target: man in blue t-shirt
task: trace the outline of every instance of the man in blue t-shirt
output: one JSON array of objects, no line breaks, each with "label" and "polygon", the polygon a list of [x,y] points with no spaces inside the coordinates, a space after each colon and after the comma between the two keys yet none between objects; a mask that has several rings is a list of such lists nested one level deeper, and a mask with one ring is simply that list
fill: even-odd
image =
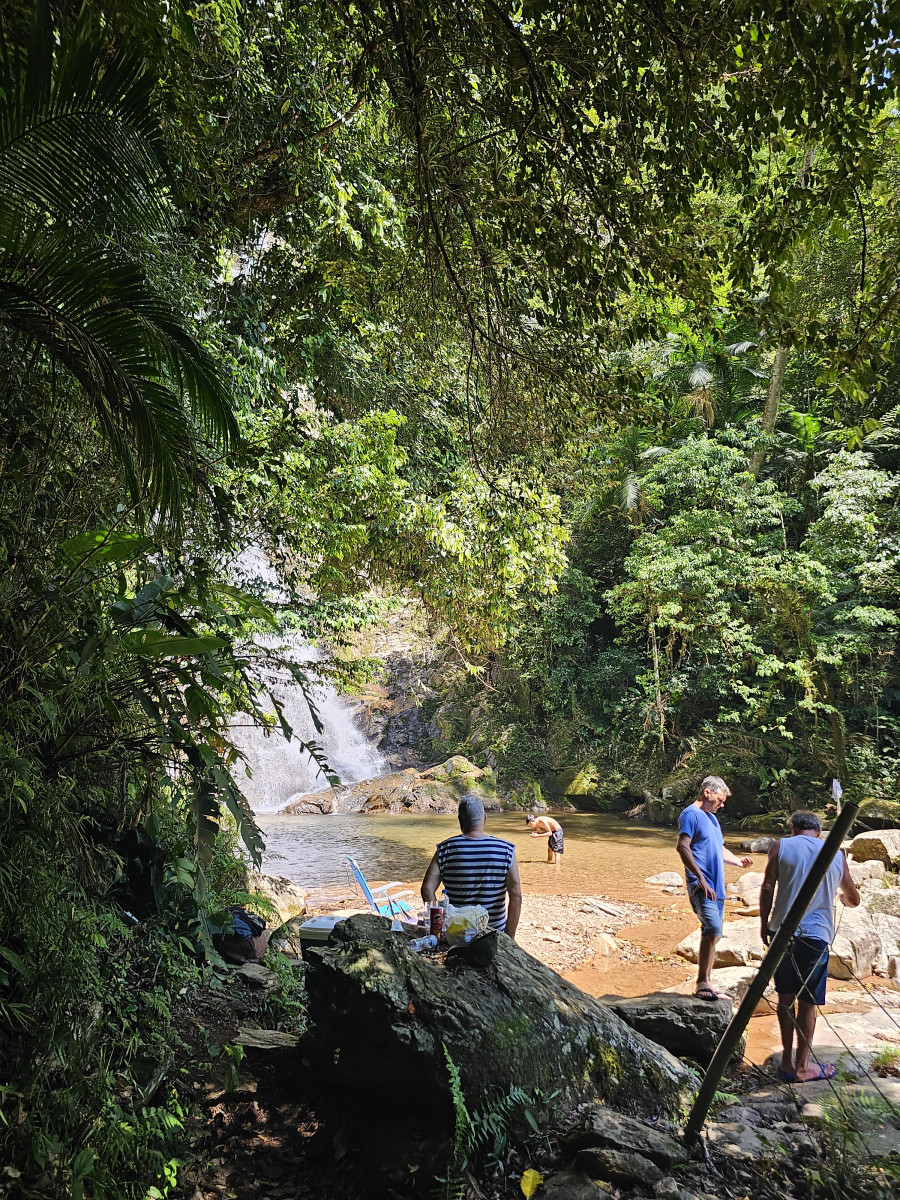
[{"label": "man in blue t-shirt", "polygon": [[720,777],[710,776],[703,779],[697,799],[679,815],[677,850],[685,866],[686,884],[691,904],[701,924],[701,936],[698,957],[698,976],[695,995],[708,1001],[719,998],[710,979],[715,957],[715,945],[722,932],[725,893],[724,864],[746,867],[752,866],[753,859],[747,857],[739,859],[724,847],[722,830],[716,815],[730,795],[730,790]]}]

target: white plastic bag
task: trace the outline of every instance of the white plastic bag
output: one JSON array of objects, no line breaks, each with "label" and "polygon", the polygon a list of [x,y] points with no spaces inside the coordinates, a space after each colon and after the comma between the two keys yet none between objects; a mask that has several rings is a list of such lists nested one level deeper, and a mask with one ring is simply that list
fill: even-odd
[{"label": "white plastic bag", "polygon": [[477,935],[486,931],[488,927],[489,915],[486,908],[476,905],[456,908],[448,904],[445,920],[444,937],[450,946],[456,946],[463,945],[473,940]]}]

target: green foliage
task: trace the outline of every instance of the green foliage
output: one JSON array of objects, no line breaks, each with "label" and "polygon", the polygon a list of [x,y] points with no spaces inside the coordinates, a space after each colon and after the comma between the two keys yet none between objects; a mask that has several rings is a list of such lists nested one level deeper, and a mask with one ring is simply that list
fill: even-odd
[{"label": "green foliage", "polygon": [[153,285],[138,257],[111,243],[142,234],[146,242],[163,235],[166,225],[158,131],[150,100],[153,81],[132,48],[123,45],[110,55],[88,9],[57,45],[47,6],[39,3],[26,52],[7,51],[0,61],[0,93],[4,98],[0,134],[0,324],[18,334],[17,354],[24,358],[44,350],[80,384],[98,426],[118,455],[133,503],[145,503],[161,517],[181,520],[186,489],[195,486],[201,459],[200,436],[225,444],[237,433],[230,397],[220,370],[192,334],[184,318]]},{"label": "green foliage", "polygon": [[[85,6],[14,0],[3,13],[0,89],[0,913],[0,1136],[5,1156],[36,1190],[95,1196],[160,1196],[174,1190],[184,1115],[165,1081],[177,995],[216,968],[210,940],[235,904],[251,905],[243,874],[262,841],[236,782],[241,759],[228,734],[235,713],[291,738],[278,687],[311,688],[294,650],[299,639],[336,646],[383,605],[371,588],[416,594],[456,650],[455,694],[434,713],[448,750],[456,738],[517,785],[590,761],[603,786],[698,767],[741,773],[781,807],[837,772],[884,800],[900,776],[900,697],[894,664],[897,617],[897,155],[890,13],[864,0],[794,6],[789,23],[748,2],[705,11],[525,3],[514,17],[495,4],[308,6],[108,0]],[[477,1117],[491,1147],[543,1103],[522,1090]],[[305,1022],[301,977],[274,955],[284,991],[264,1015],[298,1032]],[[781,413],[763,436],[759,419],[774,344],[790,347]],[[478,1136],[448,1061],[456,1118],[456,1170]],[[766,462],[756,478],[744,469],[761,445]],[[342,657],[321,669],[350,677]]]},{"label": "green foliage", "polygon": [[871,1159],[866,1139],[880,1128],[893,1122],[895,1111],[891,1104],[879,1098],[852,1093],[848,1088],[841,1088],[836,1095],[824,1098],[819,1124],[822,1167],[803,1168],[813,1196],[836,1200],[849,1196],[878,1200],[894,1195],[900,1175],[900,1166],[890,1158]]}]

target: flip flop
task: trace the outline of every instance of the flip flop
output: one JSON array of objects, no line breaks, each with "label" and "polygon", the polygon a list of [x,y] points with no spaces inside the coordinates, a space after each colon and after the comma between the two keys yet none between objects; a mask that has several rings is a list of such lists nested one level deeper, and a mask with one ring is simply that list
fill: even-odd
[{"label": "flip flop", "polygon": [[837,1070],[834,1064],[828,1063],[816,1064],[816,1074],[806,1079],[795,1078],[794,1082],[801,1084],[825,1079],[825,1080],[833,1078],[836,1074]]},{"label": "flip flop", "polygon": [[778,1073],[779,1079],[784,1082],[789,1083],[797,1082],[795,1073],[792,1071],[787,1071],[779,1068]]},{"label": "flip flop", "polygon": [[719,999],[720,995],[710,986],[705,986],[697,989],[693,995],[695,998],[699,998],[705,1001],[714,1001]]}]

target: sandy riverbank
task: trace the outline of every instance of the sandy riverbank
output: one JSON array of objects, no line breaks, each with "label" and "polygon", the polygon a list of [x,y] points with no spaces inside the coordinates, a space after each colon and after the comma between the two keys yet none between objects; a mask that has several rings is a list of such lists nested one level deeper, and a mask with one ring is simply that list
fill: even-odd
[{"label": "sandy riverbank", "polygon": [[[641,877],[635,877],[633,855],[604,872],[601,880],[587,873],[579,855],[566,856],[557,868],[543,860],[543,841],[518,846],[524,898],[517,940],[525,950],[583,990],[599,998],[632,997],[683,985],[694,979],[696,968],[674,953],[675,946],[697,926],[686,895],[669,895],[643,879],[664,870],[678,870],[674,849],[666,854],[657,843],[644,846]],[[858,984],[829,979],[828,1001],[817,1031],[816,1045],[832,1057],[881,1044],[900,1045],[900,991],[886,980],[871,979],[865,985],[878,994],[875,1003]],[[750,1021],[746,1059],[762,1066],[780,1045],[774,1011]],[[316,889],[309,897],[312,911],[366,911],[347,888]],[[726,920],[743,916],[743,904],[726,901]],[[735,882],[744,869],[727,867],[726,883]],[[752,870],[762,870],[765,856],[755,855]],[[410,880],[408,886],[417,897],[420,880]]]}]

